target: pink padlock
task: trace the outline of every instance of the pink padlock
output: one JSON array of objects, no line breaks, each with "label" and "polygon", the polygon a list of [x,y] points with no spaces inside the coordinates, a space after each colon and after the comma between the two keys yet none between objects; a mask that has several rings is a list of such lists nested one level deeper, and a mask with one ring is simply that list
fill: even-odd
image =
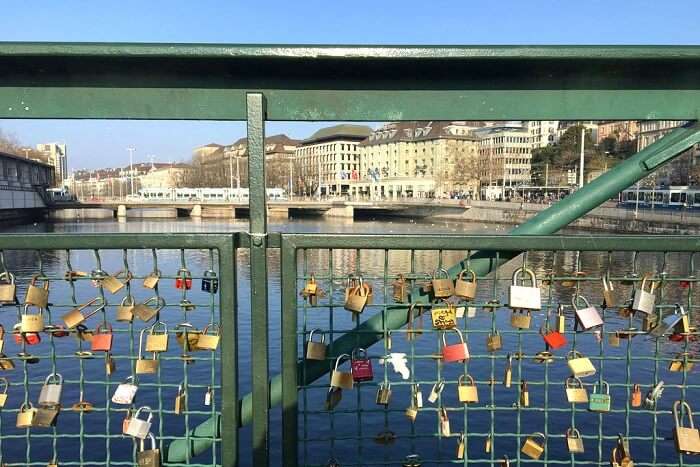
[{"label": "pink padlock", "polygon": [[371,361],[367,356],[365,348],[354,349],[351,355],[351,369],[353,380],[356,382],[371,381],[373,378],[373,371]]},{"label": "pink padlock", "polygon": [[447,345],[446,340],[446,335],[447,331],[443,332],[442,337],[443,346],[442,353],[444,362],[460,362],[470,358],[469,351],[462,334],[459,329],[453,329],[449,330],[457,333],[460,339],[460,343],[457,344]]}]

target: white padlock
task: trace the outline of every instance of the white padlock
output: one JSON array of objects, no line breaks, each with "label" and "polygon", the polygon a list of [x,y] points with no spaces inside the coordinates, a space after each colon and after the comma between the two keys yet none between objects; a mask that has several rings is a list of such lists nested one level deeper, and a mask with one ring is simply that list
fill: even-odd
[{"label": "white padlock", "polygon": [[[580,326],[584,330],[588,330],[598,326],[602,326],[604,322],[595,306],[591,306],[587,299],[581,295],[574,295],[572,298],[572,304],[574,308],[576,317],[576,327]],[[578,307],[579,300],[583,302],[585,306],[581,308]]]},{"label": "white padlock", "polygon": [[633,300],[632,308],[633,310],[647,314],[653,314],[655,311],[655,305],[656,297],[654,293],[656,286],[656,282],[650,281],[651,285],[650,286],[649,291],[645,290],[646,282],[651,276],[647,273],[643,278],[640,288],[635,290]]},{"label": "white padlock", "polygon": [[[140,439],[145,439],[150,431],[152,423],[153,414],[151,408],[147,406],[143,406],[138,409],[134,415],[129,421],[128,427],[125,433],[130,436]],[[139,418],[139,416],[143,411],[146,411],[150,414],[146,420]]]},{"label": "white padlock", "polygon": [[117,404],[128,405],[132,404],[136,394],[138,390],[137,382],[134,376],[129,376],[122,383],[118,385],[111,399],[113,403]]},{"label": "white padlock", "polygon": [[40,392],[38,403],[41,406],[55,406],[60,404],[63,382],[63,378],[61,374],[55,373],[50,373],[47,377],[43,386]]},{"label": "white padlock", "polygon": [[[513,309],[530,310],[541,310],[541,299],[540,290],[537,286],[536,276],[532,270],[525,268],[519,268],[513,272],[512,284],[509,289],[509,307]],[[531,282],[531,286],[518,285],[518,278],[522,273],[527,274],[530,278]]]}]

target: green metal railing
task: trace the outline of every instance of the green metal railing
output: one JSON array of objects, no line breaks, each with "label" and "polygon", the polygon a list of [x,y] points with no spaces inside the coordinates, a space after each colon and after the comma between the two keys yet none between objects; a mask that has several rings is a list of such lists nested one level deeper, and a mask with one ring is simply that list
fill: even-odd
[{"label": "green metal railing", "polygon": [[[249,148],[250,232],[228,236],[173,236],[61,237],[5,236],[0,239],[0,249],[111,248],[215,248],[219,253],[221,280],[221,320],[223,324],[221,418],[213,416],[169,444],[165,458],[169,465],[189,462],[192,456],[209,448],[221,428],[221,465],[238,465],[240,452],[237,427],[252,423],[252,462],[256,465],[270,464],[270,406],[282,404],[283,456],[288,465],[309,460],[298,455],[299,442],[305,448],[314,435],[297,437],[299,399],[329,368],[324,364],[310,364],[298,360],[299,333],[297,312],[308,313],[307,307],[297,308],[298,279],[314,271],[297,271],[297,251],[378,248],[415,250],[426,246],[426,237],[297,236],[267,233],[264,179],[264,128],[267,120],[336,121],[527,119],[696,119],[700,103],[700,47],[509,47],[420,47],[254,46],[111,44],[42,44],[6,43],[0,47],[0,118],[49,118],[247,120]],[[700,129],[694,123],[667,136],[511,232],[528,238],[430,236],[430,247],[437,250],[468,250],[468,255],[445,264],[453,277],[468,263],[482,279],[495,276],[500,266],[524,251],[645,251],[696,251],[692,236],[661,245],[651,238],[590,238],[532,237],[553,234],[700,141]],[[251,249],[252,391],[239,400],[236,383],[237,362],[234,252],[237,247]],[[406,306],[384,302],[376,304],[381,312],[359,322],[331,343],[333,352],[385,340],[390,331],[398,334],[407,321]],[[269,249],[282,248],[282,374],[270,378],[266,254]],[[414,288],[412,298],[418,304],[428,305],[429,296]],[[359,453],[358,463],[385,462]],[[600,443],[610,435],[598,433],[598,460],[603,459]],[[385,269],[378,279],[383,289],[391,275]],[[328,281],[345,275],[328,267]],[[302,405],[302,420],[311,416],[311,406]],[[645,441],[656,450],[656,435]],[[479,458],[468,454],[465,461],[479,463]],[[521,436],[521,431],[498,433]],[[627,388],[629,377],[619,384]],[[560,413],[553,407],[544,413]]]}]

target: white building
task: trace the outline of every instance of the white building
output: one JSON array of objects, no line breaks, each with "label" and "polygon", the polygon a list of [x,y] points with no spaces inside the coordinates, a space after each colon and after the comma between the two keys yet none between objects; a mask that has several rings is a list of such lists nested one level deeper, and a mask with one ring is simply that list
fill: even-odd
[{"label": "white building", "polygon": [[531,178],[531,162],[533,145],[528,126],[520,122],[501,122],[476,130],[475,134],[480,138],[480,163],[479,172],[484,198],[498,190],[484,187],[501,187],[502,194],[506,196],[517,186],[530,184]]},{"label": "white building", "polygon": [[36,146],[37,151],[44,153],[48,159],[48,164],[53,166],[55,169],[55,176],[56,184],[62,185],[69,175],[67,165],[67,151],[66,144],[56,143],[41,143]]},{"label": "white building", "polygon": [[557,143],[559,139],[558,135],[559,121],[527,121],[526,126],[531,140],[531,144],[533,149],[544,147],[548,145]]}]

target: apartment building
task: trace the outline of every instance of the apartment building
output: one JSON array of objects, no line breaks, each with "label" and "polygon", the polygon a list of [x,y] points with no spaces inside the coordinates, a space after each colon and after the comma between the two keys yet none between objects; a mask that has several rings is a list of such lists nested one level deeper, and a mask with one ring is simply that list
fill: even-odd
[{"label": "apartment building", "polygon": [[48,164],[54,167],[55,172],[55,176],[54,180],[57,185],[62,185],[64,180],[68,178],[67,157],[67,148],[66,144],[58,143],[42,143],[36,145],[36,149],[45,156]]},{"label": "apartment building", "polygon": [[533,144],[528,125],[521,122],[501,122],[476,130],[475,134],[479,137],[479,176],[482,186],[483,197],[492,198],[500,191],[500,196],[508,196],[516,186],[531,184],[531,164]]}]

